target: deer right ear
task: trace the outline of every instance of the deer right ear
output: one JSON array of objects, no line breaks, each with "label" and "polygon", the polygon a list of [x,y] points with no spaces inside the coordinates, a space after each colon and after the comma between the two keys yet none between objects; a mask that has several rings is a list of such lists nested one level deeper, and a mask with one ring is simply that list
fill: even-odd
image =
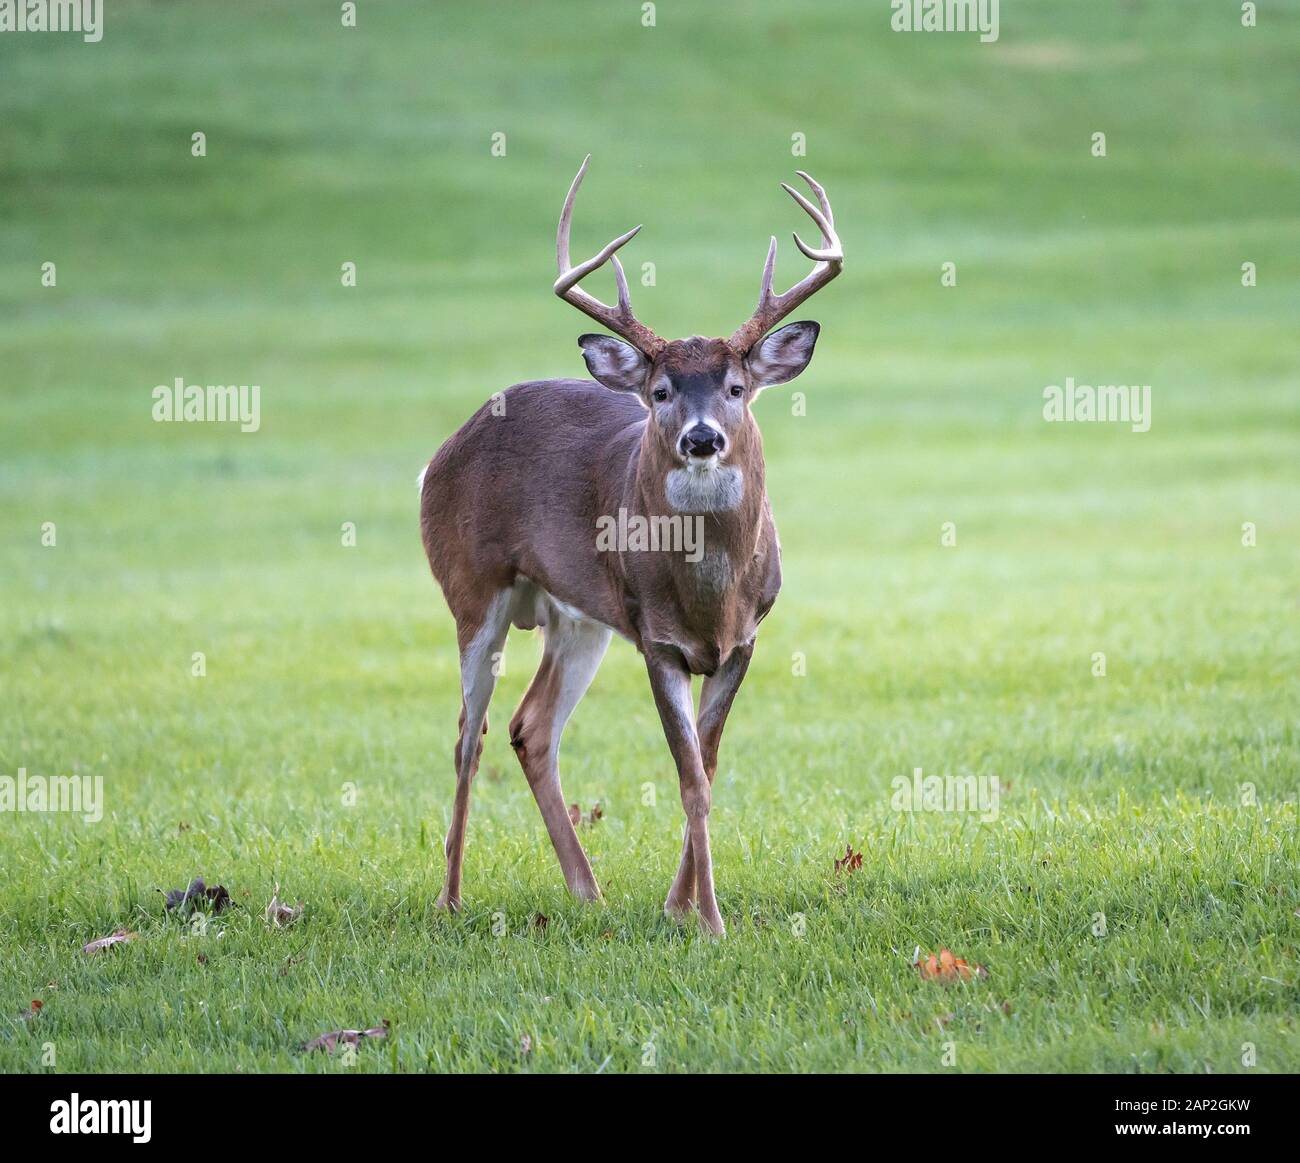
[{"label": "deer right ear", "polygon": [[587,367],[593,378],[609,389],[622,392],[641,392],[649,367],[649,362],[643,354],[629,344],[606,335],[590,333],[580,336],[578,341],[583,353]]}]

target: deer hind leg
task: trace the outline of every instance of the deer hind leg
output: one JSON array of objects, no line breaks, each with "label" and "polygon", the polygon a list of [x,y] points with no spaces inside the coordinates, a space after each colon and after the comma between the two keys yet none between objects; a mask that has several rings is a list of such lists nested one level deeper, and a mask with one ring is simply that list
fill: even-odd
[{"label": "deer hind leg", "polygon": [[565,615],[545,595],[541,595],[544,648],[542,662],[510,724],[510,738],[535,798],[560,863],[570,893],[581,900],[599,899],[599,888],[568,813],[561,786],[558,759],[560,740],[566,723],[592,681],[610,641],[611,632],[606,626]]},{"label": "deer hind leg", "polygon": [[[752,643],[736,648],[717,671],[703,680],[696,726],[702,764],[710,788],[715,778],[722,734],[732,703],[745,675],[753,650]],[[696,867],[692,845],[691,827],[688,819],[684,834],[681,862],[664,905],[665,914],[680,919],[689,913],[698,897]]]},{"label": "deer hind leg", "polygon": [[457,782],[451,821],[445,844],[447,864],[446,879],[436,903],[439,908],[455,910],[460,906],[461,875],[472,780],[477,769],[487,727],[487,708],[496,683],[501,653],[510,624],[511,590],[506,589],[497,593],[477,617],[458,617],[462,695],[459,732],[454,754]]}]

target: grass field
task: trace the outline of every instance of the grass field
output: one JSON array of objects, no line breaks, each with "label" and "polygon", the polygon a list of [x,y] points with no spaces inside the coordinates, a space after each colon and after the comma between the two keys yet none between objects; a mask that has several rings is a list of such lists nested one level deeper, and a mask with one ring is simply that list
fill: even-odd
[{"label": "grass field", "polygon": [[[0,1069],[79,1071],[1294,1071],[1300,1069],[1300,874],[1297,869],[1300,517],[1300,4],[1273,3],[1245,30],[1235,3],[1007,2],[998,39],[890,33],[887,3],[659,2],[651,29],[635,3],[362,4],[357,29],[342,29],[336,3],[159,4],[119,0],[98,45],[59,35],[0,35],[0,773],[103,776],[105,819],[0,812]],[[659,911],[679,855],[681,806],[640,658],[617,642],[564,740],[565,796],[605,815],[582,833],[607,903],[573,903],[503,729],[540,652],[534,636],[513,632],[472,807],[462,915],[436,913],[459,696],[452,626],[418,544],[416,476],[436,447],[491,393],[522,379],[583,374],[575,337],[590,325],[552,296],[554,224],[568,181],[585,153],[595,155],[575,220],[575,254],[644,221],[627,261],[656,263],[656,286],[634,288],[639,314],[664,335],[729,333],[751,310],[767,238],[803,225],[777,184],[806,167],[829,188],[847,253],[846,274],[804,312],[824,325],[810,372],[758,401],[786,581],[727,729],[711,820],[725,942],[673,925]],[[261,428],[152,422],[152,390],[175,379],[261,386]],[[1043,422],[1042,391],[1065,381],[1151,385],[1152,426]],[[890,783],[914,770],[1000,778],[999,817],[894,811]],[[164,911],[160,893],[196,876],[227,886],[236,904],[200,933]],[[346,1058],[296,1052],[315,1034],[387,1020],[394,1036]],[[990,977],[948,988],[918,979],[915,947],[986,964]],[[307,913],[283,932],[261,918],[276,884]],[[140,940],[92,957],[80,946],[122,925]],[[865,854],[851,875],[832,868],[848,844]],[[804,272],[787,240],[777,278]]]}]

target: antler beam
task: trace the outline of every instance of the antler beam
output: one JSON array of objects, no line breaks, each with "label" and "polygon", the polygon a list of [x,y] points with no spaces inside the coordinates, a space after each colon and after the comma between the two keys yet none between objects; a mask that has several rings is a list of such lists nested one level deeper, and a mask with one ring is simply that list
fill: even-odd
[{"label": "antler beam", "polygon": [[[650,359],[665,346],[665,341],[635,318],[632,312],[625,273],[616,252],[642,229],[639,225],[608,243],[596,255],[575,267],[570,259],[570,231],[574,201],[590,161],[590,153],[584,160],[569,189],[557,227],[556,246],[558,276],[553,287],[555,294],[630,343]],[[578,287],[580,281],[607,261],[612,262],[616,280],[618,303],[612,308]]]},{"label": "antler beam", "polygon": [[745,353],[776,324],[838,275],[843,267],[843,248],[835,229],[832,209],[824,188],[803,170],[796,173],[807,183],[820,205],[815,206],[801,193],[786,183],[781,186],[808,214],[821,231],[822,243],[820,248],[809,247],[796,232],[793,237],[796,246],[803,255],[817,264],[811,272],[783,294],[773,294],[772,283],[777,247],[776,237],[772,236],[764,266],[759,300],[754,313],[731,337],[729,342],[733,348]]}]

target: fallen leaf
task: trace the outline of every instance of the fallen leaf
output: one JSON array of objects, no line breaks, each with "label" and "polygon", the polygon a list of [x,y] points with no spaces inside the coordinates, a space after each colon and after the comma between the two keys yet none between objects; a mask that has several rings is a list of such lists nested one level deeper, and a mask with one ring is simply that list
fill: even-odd
[{"label": "fallen leaf", "polygon": [[21,1012],[16,1019],[21,1022],[30,1021],[37,1017],[43,1007],[43,1002],[38,999],[33,999],[28,1010]]},{"label": "fallen leaf", "polygon": [[593,825],[603,817],[603,811],[599,802],[595,802],[589,813],[585,815],[577,803],[570,804],[568,810],[570,820],[575,828],[583,824]]},{"label": "fallen leaf", "polygon": [[384,1019],[381,1026],[363,1030],[339,1030],[323,1034],[304,1044],[302,1048],[303,1052],[311,1052],[323,1049],[332,1054],[339,1044],[358,1045],[363,1038],[376,1038],[381,1039],[387,1037],[389,1026],[389,1019]]},{"label": "fallen leaf", "polygon": [[532,920],[532,924],[535,929],[541,930],[545,930],[549,923],[549,918],[540,912],[536,912]]},{"label": "fallen leaf", "polygon": [[91,942],[83,946],[83,952],[87,954],[93,954],[121,943],[132,941],[138,939],[138,933],[119,928],[114,933]]},{"label": "fallen leaf", "polygon": [[969,980],[973,977],[983,978],[988,976],[988,969],[981,965],[970,966],[964,959],[955,957],[947,948],[943,948],[937,957],[932,954],[922,960],[918,947],[913,966],[919,970],[922,979],[936,981],[947,984],[962,980]]},{"label": "fallen leaf", "polygon": [[837,874],[842,871],[853,872],[862,867],[862,854],[853,850],[850,844],[846,849],[844,859],[835,859],[835,870]]},{"label": "fallen leaf", "polygon": [[527,1055],[531,1053],[532,1047],[532,1041],[529,1034],[523,1033],[520,1039],[520,1047],[522,1054]]},{"label": "fallen leaf", "polygon": [[205,905],[215,913],[221,913],[230,903],[229,894],[224,886],[218,885],[208,888],[202,878],[194,878],[186,890],[174,889],[166,892],[166,909],[170,910],[183,907],[188,911],[198,905]]},{"label": "fallen leaf", "polygon": [[279,884],[277,883],[271,900],[265,910],[265,917],[268,923],[274,927],[283,928],[292,924],[304,913],[304,905],[300,900],[295,906],[291,906],[279,900]]}]

